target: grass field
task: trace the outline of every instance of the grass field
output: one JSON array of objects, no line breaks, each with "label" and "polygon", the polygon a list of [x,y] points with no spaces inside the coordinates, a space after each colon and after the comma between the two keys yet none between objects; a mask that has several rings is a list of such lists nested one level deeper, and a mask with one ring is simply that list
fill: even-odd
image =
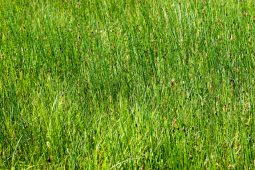
[{"label": "grass field", "polygon": [[247,0],[128,0],[0,0],[0,169],[142,169],[255,169],[255,15],[255,1]]}]

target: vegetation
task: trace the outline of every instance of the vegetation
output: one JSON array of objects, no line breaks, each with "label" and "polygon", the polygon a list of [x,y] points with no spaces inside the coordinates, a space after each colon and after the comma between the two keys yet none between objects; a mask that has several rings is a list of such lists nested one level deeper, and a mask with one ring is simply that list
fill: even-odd
[{"label": "vegetation", "polygon": [[148,0],[144,1],[134,0],[39,0],[35,1],[25,0],[0,0],[0,168],[37,169],[184,169],[253,169],[255,165],[255,116],[255,0],[209,0],[205,1],[193,0],[168,1],[164,0]]}]

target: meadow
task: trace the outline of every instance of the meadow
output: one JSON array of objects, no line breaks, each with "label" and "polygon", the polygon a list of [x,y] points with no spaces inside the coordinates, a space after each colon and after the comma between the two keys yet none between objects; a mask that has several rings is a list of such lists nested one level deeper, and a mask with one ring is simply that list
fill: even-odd
[{"label": "meadow", "polygon": [[183,169],[255,169],[255,164],[255,51],[255,1],[247,0],[125,0],[0,0],[0,169]]}]

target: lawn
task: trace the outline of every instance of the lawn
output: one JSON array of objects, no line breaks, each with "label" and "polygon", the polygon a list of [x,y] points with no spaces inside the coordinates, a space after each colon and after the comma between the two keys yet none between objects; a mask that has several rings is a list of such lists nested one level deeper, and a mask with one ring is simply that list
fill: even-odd
[{"label": "lawn", "polygon": [[0,0],[0,169],[142,169],[255,169],[255,0],[249,0],[93,0]]}]

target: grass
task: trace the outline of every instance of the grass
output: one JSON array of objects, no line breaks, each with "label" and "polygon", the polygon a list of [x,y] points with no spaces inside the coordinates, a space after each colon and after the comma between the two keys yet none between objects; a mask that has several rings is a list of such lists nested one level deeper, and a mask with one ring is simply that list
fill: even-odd
[{"label": "grass", "polygon": [[210,0],[206,1],[188,0],[177,1],[155,0],[142,1],[132,0],[94,0],[90,1],[68,0],[43,1],[15,0],[0,1],[0,168],[35,169],[238,169],[253,169],[255,165],[255,114],[255,2],[251,0]]}]

